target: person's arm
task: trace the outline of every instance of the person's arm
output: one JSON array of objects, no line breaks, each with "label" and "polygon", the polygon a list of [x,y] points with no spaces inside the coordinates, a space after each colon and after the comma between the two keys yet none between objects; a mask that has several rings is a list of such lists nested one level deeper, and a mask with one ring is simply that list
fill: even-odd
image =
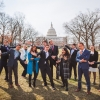
[{"label": "person's arm", "polygon": [[0,45],[0,49],[1,51],[1,47]]},{"label": "person's arm", "polygon": [[89,60],[90,56],[90,51],[88,51],[84,56],[84,58],[83,59],[87,61]]},{"label": "person's arm", "polygon": [[79,52],[77,52],[76,59],[77,62],[80,62],[81,61]]},{"label": "person's arm", "polygon": [[95,61],[97,62],[98,60],[98,52],[96,51]]},{"label": "person's arm", "polygon": [[37,46],[37,50],[38,49],[42,50],[44,48],[41,46]]},{"label": "person's arm", "polygon": [[2,56],[5,56],[10,54],[11,50],[9,50],[9,51],[1,53]]},{"label": "person's arm", "polygon": [[95,58],[94,61],[91,62],[91,64],[99,64],[95,62],[99,61],[98,60],[98,53],[99,52],[95,51],[95,56],[94,54]]},{"label": "person's arm", "polygon": [[95,64],[100,64],[100,62],[95,62]]},{"label": "person's arm", "polygon": [[28,61],[31,62],[35,59],[33,58],[32,60],[32,57],[30,53],[28,53]]},{"label": "person's arm", "polygon": [[11,49],[12,48],[16,48],[16,46],[10,46],[9,48]]},{"label": "person's arm", "polygon": [[69,49],[70,51],[71,49],[72,48],[67,45],[64,46]]}]

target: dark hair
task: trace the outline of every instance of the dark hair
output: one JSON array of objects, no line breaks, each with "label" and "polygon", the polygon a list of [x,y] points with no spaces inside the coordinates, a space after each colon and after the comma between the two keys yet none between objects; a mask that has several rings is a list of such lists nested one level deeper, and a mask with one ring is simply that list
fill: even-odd
[{"label": "dark hair", "polygon": [[84,43],[82,42],[80,42],[78,43],[84,46]]},{"label": "dark hair", "polygon": [[66,47],[64,47],[63,50],[65,51],[65,55],[63,56],[67,56],[70,57],[69,51],[68,51]]},{"label": "dark hair", "polygon": [[21,44],[17,44],[16,47],[19,46],[21,47]]},{"label": "dark hair", "polygon": [[30,52],[33,51],[33,48],[36,47],[35,53],[37,53],[37,46],[36,45],[32,45],[30,51]]},{"label": "dark hair", "polygon": [[75,43],[71,44],[74,45],[76,48],[76,44]]},{"label": "dark hair", "polygon": [[47,40],[43,40],[42,43],[44,42],[48,44]]},{"label": "dark hair", "polygon": [[45,47],[50,45],[48,44],[46,44]]},{"label": "dark hair", "polygon": [[50,38],[49,42],[49,44],[51,40],[52,41]]}]

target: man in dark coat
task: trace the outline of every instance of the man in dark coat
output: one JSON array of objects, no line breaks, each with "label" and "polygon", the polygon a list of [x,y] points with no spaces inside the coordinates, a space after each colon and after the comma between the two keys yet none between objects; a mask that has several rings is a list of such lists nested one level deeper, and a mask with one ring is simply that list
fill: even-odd
[{"label": "man in dark coat", "polygon": [[11,49],[8,51],[0,54],[1,56],[6,57],[4,56],[9,55],[8,63],[7,64],[8,68],[9,80],[9,87],[12,88],[13,87],[12,76],[12,70],[14,73],[15,81],[15,85],[18,86],[19,86],[18,81],[18,60],[20,60],[21,62],[20,56],[20,52],[19,51],[21,47],[21,45],[19,44],[17,45],[16,46],[15,50]]},{"label": "man in dark coat", "polygon": [[48,51],[49,49],[49,45],[46,45],[44,49],[45,50],[43,50],[39,53],[37,54],[40,55],[39,68],[40,68],[42,77],[44,82],[44,86],[47,86],[46,75],[47,74],[50,80],[51,84],[53,90],[55,90],[54,83],[53,82],[53,78],[52,77],[50,68],[49,64],[48,60],[49,61],[51,55],[50,54]]},{"label": "man in dark coat", "polygon": [[70,77],[68,78],[71,78],[72,72],[72,67],[74,71],[74,80],[76,80],[77,76],[77,72],[76,68],[77,64],[76,59],[77,52],[78,50],[76,48],[76,44],[72,44],[72,46],[70,47],[67,45],[64,46],[70,50],[70,63],[69,67],[70,71]]},{"label": "man in dark coat", "polygon": [[[0,68],[0,75],[4,66],[5,72],[5,80],[8,81],[8,74],[7,61],[9,57],[9,55],[3,56],[1,54],[1,61],[0,65],[1,63]],[[15,48],[13,47],[8,46],[8,41],[6,40],[4,40],[3,45],[2,44],[0,48],[1,52],[2,53],[6,52],[10,50],[10,48]]]},{"label": "man in dark coat", "polygon": [[[51,40],[49,41],[50,47],[50,49],[49,50],[51,54],[50,65],[52,77],[53,77],[53,66],[57,65],[56,64],[57,59],[59,51],[58,53],[58,46],[54,45],[53,41]],[[56,71],[56,79],[58,79],[59,78],[57,74],[57,69]]]}]

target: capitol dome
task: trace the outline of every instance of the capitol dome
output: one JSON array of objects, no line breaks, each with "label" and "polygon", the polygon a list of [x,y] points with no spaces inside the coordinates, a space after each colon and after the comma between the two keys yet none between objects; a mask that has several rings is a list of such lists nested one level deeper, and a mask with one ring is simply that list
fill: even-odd
[{"label": "capitol dome", "polygon": [[55,28],[54,30],[53,26],[51,22],[51,26],[47,33],[47,36],[57,36],[56,33]]}]

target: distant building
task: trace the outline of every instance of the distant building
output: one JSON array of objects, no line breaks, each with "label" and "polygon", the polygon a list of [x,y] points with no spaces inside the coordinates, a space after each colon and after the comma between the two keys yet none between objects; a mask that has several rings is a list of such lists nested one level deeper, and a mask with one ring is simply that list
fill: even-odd
[{"label": "distant building", "polygon": [[51,27],[50,28],[47,32],[46,36],[44,37],[37,37],[35,43],[37,45],[41,45],[43,40],[45,40],[49,41],[51,38],[53,40],[55,45],[62,46],[65,44],[66,44],[67,40],[67,37],[61,37],[57,36],[55,29],[53,28],[53,24],[51,22]]}]

